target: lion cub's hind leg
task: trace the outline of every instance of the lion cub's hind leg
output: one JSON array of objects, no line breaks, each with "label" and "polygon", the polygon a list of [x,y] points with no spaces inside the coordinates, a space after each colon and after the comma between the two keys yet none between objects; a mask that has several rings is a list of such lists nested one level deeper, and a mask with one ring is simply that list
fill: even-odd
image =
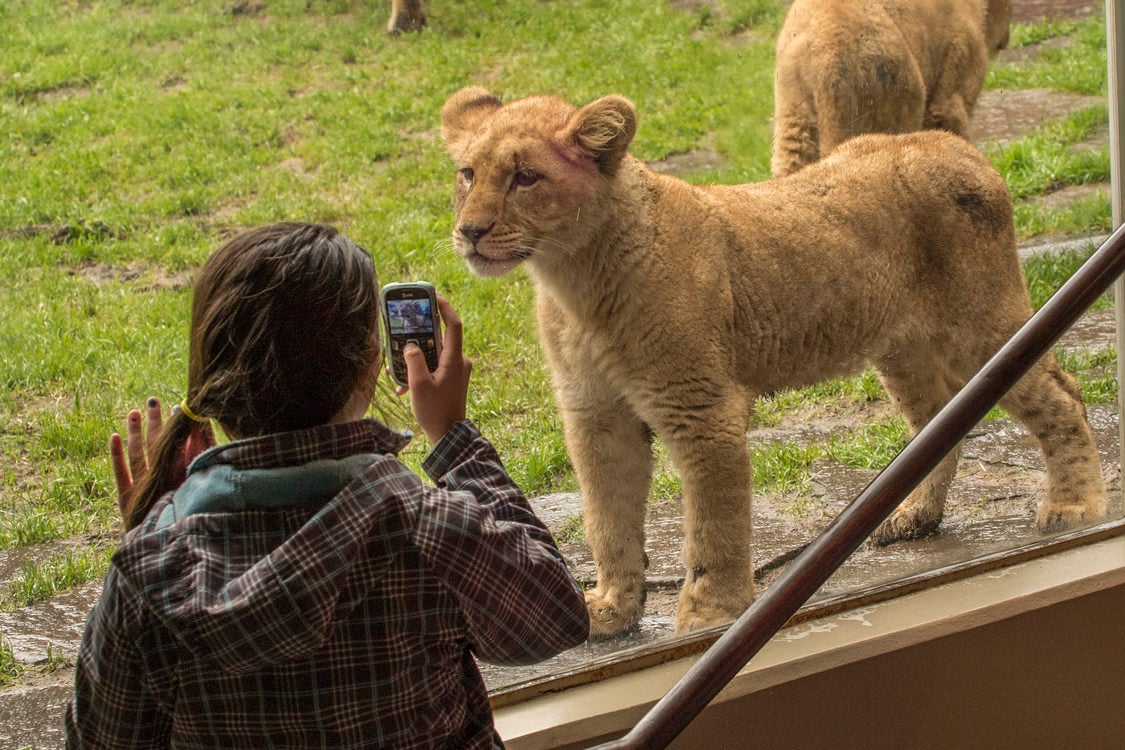
[{"label": "lion cub's hind leg", "polygon": [[[1047,471],[1048,495],[1038,510],[1037,527],[1042,534],[1100,521],[1106,516],[1107,496],[1098,454],[1077,386],[1072,378],[1060,369],[1052,353],[1041,359],[999,402],[1038,439]],[[977,368],[974,360],[961,363],[965,378],[955,377],[931,362],[912,373],[910,368],[879,368],[886,388],[906,416],[914,434],[921,429],[945,404]],[[872,540],[879,544],[920,537],[934,530],[940,523],[949,486],[955,472],[961,448],[960,442],[872,535]]]},{"label": "lion cub's hind leg", "polygon": [[1048,353],[1014,386],[1000,403],[1038,439],[1044,459],[1047,475],[1047,496],[1038,509],[1037,528],[1042,533],[1049,533],[1100,521],[1105,518],[1108,500],[1098,452],[1086,417],[1085,408],[1076,382],[1060,368],[1053,354]]},{"label": "lion cub's hind leg", "polygon": [[777,177],[786,175],[796,171],[802,167],[818,160],[822,156],[819,145],[820,137],[817,125],[816,114],[812,111],[810,103],[803,100],[799,92],[781,89],[776,92],[774,139],[772,148],[771,165],[772,176]]},{"label": "lion cub's hind leg", "polygon": [[[877,368],[884,386],[892,400],[906,418],[913,436],[943,408],[956,390],[950,383],[950,375],[936,358],[921,357],[908,359],[903,358],[880,364]],[[923,481],[873,533],[871,538],[876,544],[883,545],[902,540],[921,538],[935,531],[942,518],[949,487],[955,473],[961,450],[960,441]]]}]

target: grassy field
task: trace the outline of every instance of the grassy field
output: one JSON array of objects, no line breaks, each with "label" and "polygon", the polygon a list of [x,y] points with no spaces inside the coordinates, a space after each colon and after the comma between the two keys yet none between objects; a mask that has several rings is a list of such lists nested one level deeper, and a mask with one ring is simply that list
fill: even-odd
[{"label": "grassy field", "polygon": [[[697,182],[755,181],[768,177],[773,42],[784,8],[771,0],[728,0],[684,10],[647,0],[531,0],[430,2],[430,26],[422,33],[389,38],[383,30],[390,3],[337,0],[108,1],[10,0],[0,7],[0,121],[0,339],[0,550],[98,534],[92,546],[111,546],[116,520],[105,440],[125,412],[153,393],[172,403],[184,392],[190,274],[223,239],[242,228],[289,218],[333,223],[374,253],[382,282],[428,278],[452,300],[466,322],[466,347],[475,364],[470,413],[496,443],[516,479],[532,494],[574,486],[531,315],[532,289],[525,273],[490,281],[473,278],[449,249],[453,169],[438,137],[438,111],[446,97],[465,84],[485,85],[506,99],[547,91],[580,103],[613,91],[634,100],[641,118],[633,153],[649,161],[700,148],[720,153],[723,165],[684,177]],[[1061,186],[1108,179],[1108,151],[1068,149],[1105,125],[1107,109],[1094,107],[989,154],[1019,198],[1042,194]],[[1016,28],[1015,45],[1067,34],[1071,51],[990,71],[989,86],[1046,87],[1106,96],[1104,19],[1096,13],[1089,21]],[[0,606],[17,606],[105,567],[97,550],[43,566],[52,585],[31,585],[32,571],[0,596]],[[1043,231],[1102,232],[1110,226],[1108,200],[1098,200],[1080,212],[1021,210],[1019,230],[1024,237]],[[817,392],[792,394],[763,405],[760,416],[817,398],[879,398],[878,384],[868,375]],[[1032,272],[1038,302],[1057,286],[1074,264],[1056,263]],[[675,494],[675,478],[667,473],[658,478],[653,493]],[[417,465],[428,446],[419,438],[405,457]],[[891,428],[891,445],[901,444],[902,428]],[[823,448],[847,456],[848,445]]]}]

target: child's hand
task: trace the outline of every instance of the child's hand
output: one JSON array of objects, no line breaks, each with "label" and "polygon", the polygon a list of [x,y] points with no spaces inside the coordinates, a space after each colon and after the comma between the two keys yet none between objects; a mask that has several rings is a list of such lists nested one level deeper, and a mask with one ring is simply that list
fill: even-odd
[{"label": "child's hand", "polygon": [[467,392],[473,363],[462,354],[462,323],[450,303],[442,295],[437,295],[438,305],[444,328],[441,353],[437,369],[432,373],[428,370],[423,352],[416,345],[408,345],[404,351],[408,377],[408,389],[399,389],[400,395],[408,390],[411,394],[411,407],[419,424],[432,442],[436,443],[455,422],[465,419]]},{"label": "child's hand", "polygon": [[[118,509],[126,520],[132,508],[135,487],[147,474],[154,456],[156,443],[164,430],[164,420],[159,399],[151,396],[146,402],[143,417],[140,410],[130,410],[125,419],[125,439],[118,433],[113,433],[109,440],[111,463],[117,490]],[[184,480],[187,467],[195,456],[214,445],[215,441],[209,424],[191,430],[172,468],[172,480],[176,486]],[[175,413],[179,407],[173,407]]]},{"label": "child's hand", "polygon": [[118,507],[124,517],[130,508],[134,484],[140,481],[149,468],[148,455],[163,427],[163,419],[159,400],[151,397],[145,404],[147,429],[142,430],[142,416],[139,410],[131,410],[125,418],[126,439],[123,441],[120,434],[114,432],[110,437],[109,446],[112,466],[117,489]]}]

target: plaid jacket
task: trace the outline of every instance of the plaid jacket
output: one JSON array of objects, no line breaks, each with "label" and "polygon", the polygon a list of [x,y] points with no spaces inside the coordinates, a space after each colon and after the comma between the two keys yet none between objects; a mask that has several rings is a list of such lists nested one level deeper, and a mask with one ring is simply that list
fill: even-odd
[{"label": "plaid jacket", "polygon": [[373,419],[239,441],[208,450],[193,462],[184,485],[158,502],[143,524],[126,535],[107,574],[103,593],[91,614],[78,655],[74,696],[66,712],[67,746],[74,748],[490,748],[499,746],[484,685],[473,658],[504,664],[534,663],[584,642],[590,629],[582,593],[568,572],[550,535],[506,473],[493,448],[468,421],[457,424],[434,448],[423,466],[438,487],[429,487],[394,456],[406,440]]}]

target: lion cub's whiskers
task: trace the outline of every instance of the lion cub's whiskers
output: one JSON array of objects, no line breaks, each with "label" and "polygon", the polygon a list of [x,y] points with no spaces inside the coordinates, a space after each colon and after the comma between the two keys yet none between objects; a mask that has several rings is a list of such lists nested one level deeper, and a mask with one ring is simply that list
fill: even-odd
[{"label": "lion cub's whiskers", "polygon": [[566,257],[571,258],[577,257],[578,249],[571,244],[552,237],[529,237],[539,248],[538,254],[542,254],[542,249],[548,249],[553,250]]},{"label": "lion cub's whiskers", "polygon": [[431,245],[431,252],[436,256],[448,253],[450,250],[456,252],[457,248],[456,245],[451,237],[447,237],[434,241]]}]

